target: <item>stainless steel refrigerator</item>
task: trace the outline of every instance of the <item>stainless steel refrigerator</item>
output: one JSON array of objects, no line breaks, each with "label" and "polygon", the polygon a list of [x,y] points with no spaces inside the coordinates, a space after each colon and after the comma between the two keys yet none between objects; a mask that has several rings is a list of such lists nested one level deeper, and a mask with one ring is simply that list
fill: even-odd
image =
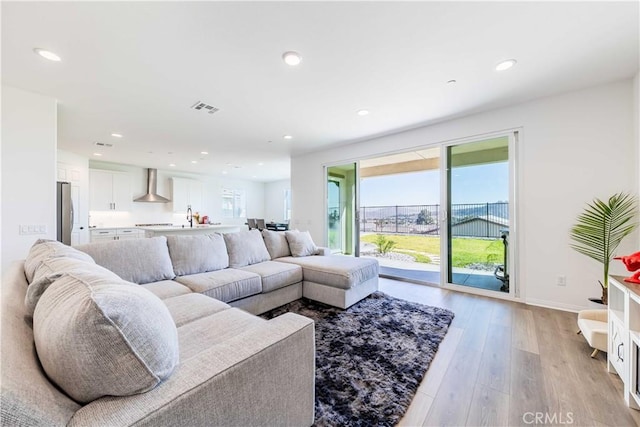
[{"label": "stainless steel refrigerator", "polygon": [[74,219],[74,213],[71,195],[71,184],[68,182],[57,182],[57,240],[67,245],[71,245],[71,235]]}]

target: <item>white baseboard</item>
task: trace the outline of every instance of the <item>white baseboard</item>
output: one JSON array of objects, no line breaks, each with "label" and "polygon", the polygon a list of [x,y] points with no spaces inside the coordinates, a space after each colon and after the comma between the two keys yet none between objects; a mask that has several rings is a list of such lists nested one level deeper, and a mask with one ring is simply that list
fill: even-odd
[{"label": "white baseboard", "polygon": [[585,306],[576,306],[578,305],[560,303],[553,301],[533,299],[528,298],[525,302],[526,304],[531,305],[547,308],[560,310],[570,312],[576,313],[589,307]]}]

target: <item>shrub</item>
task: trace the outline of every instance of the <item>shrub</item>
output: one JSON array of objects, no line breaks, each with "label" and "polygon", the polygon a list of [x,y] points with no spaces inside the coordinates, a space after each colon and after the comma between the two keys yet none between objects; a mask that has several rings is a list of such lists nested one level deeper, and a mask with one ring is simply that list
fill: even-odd
[{"label": "shrub", "polygon": [[375,240],[374,243],[376,246],[380,254],[385,254],[387,253],[396,246],[396,242],[387,238],[386,236],[382,235],[378,235]]}]

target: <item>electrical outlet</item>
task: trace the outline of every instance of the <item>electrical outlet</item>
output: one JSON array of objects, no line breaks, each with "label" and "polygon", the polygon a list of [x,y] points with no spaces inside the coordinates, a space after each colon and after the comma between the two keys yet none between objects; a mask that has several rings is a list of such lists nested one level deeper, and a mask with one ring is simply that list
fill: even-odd
[{"label": "electrical outlet", "polygon": [[566,286],[566,277],[567,276],[561,275],[557,277],[557,286]]}]

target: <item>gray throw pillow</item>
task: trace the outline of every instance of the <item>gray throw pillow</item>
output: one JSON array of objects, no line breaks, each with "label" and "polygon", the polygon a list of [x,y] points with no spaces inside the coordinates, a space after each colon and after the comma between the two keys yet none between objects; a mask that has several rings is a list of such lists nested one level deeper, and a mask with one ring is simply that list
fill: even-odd
[{"label": "gray throw pillow", "polygon": [[24,268],[26,277],[28,282],[31,283],[37,270],[44,261],[50,258],[59,257],[67,257],[82,260],[87,262],[94,263],[94,260],[87,254],[76,249],[54,240],[39,239],[32,246],[25,260]]},{"label": "gray throw pillow", "polygon": [[262,233],[266,247],[272,259],[284,257],[291,256],[289,245],[285,235],[283,232],[278,232],[264,229]]},{"label": "gray throw pillow", "polygon": [[178,362],[178,337],[175,324],[168,310],[161,300],[142,287],[97,274],[83,273],[65,273],[51,284],[36,306],[33,322],[34,338],[38,357],[48,377],[77,402],[85,403],[104,396],[126,396],[148,391],[170,376]]},{"label": "gray throw pillow", "polygon": [[232,233],[224,233],[224,237],[229,257],[229,267],[236,268],[271,260],[270,255],[266,247],[260,231],[256,230],[251,230]]},{"label": "gray throw pillow", "polygon": [[139,284],[143,284],[165,280],[172,280],[175,276],[167,244],[166,236],[92,243],[75,247],[90,255],[96,263],[115,273],[124,280]]},{"label": "gray throw pillow", "polygon": [[27,314],[32,315],[39,300],[42,295],[52,283],[66,273],[85,273],[100,274],[120,283],[121,279],[116,274],[98,265],[93,262],[89,262],[75,258],[63,257],[55,257],[44,260],[34,274],[32,282],[28,285],[25,299],[25,303]]},{"label": "gray throw pillow", "polygon": [[188,236],[181,235],[177,236],[168,236],[167,241],[174,272],[176,276],[180,276],[224,269],[229,266],[229,258],[224,239],[221,234],[212,234],[208,235]]},{"label": "gray throw pillow", "polygon": [[296,230],[292,230],[290,231],[285,231],[285,235],[289,245],[291,253],[293,257],[301,257],[313,255],[317,253],[318,249],[308,231],[301,232]]}]

